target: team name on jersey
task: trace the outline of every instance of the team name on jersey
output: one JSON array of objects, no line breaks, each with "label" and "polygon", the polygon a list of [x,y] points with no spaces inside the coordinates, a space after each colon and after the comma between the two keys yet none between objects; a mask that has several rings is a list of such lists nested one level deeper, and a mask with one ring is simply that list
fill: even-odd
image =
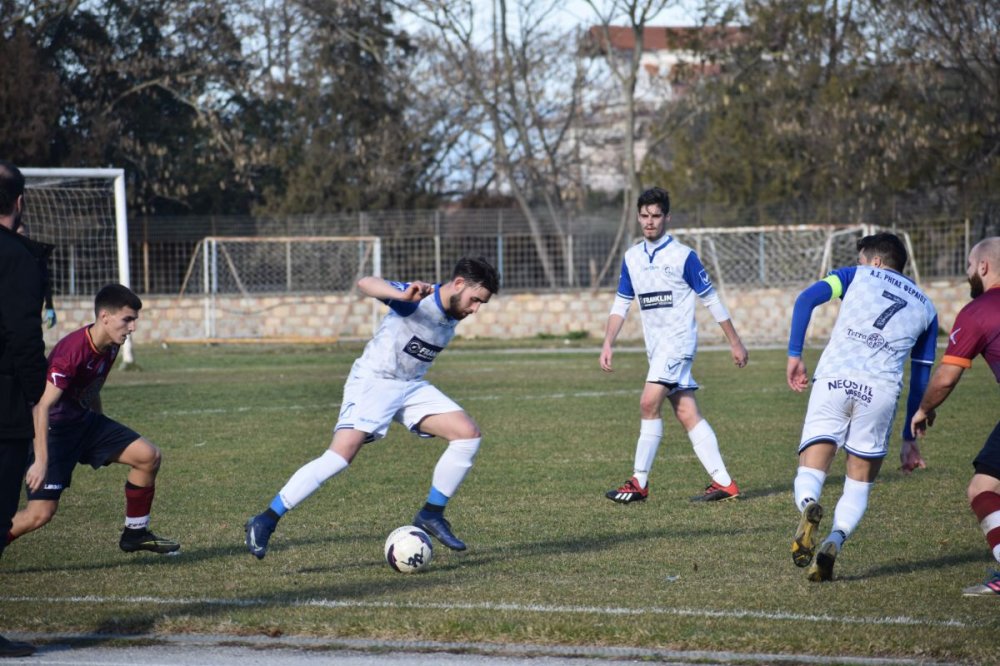
[{"label": "team name on jersey", "polygon": [[405,345],[403,351],[407,354],[421,361],[429,363],[433,361],[443,348],[426,342],[414,336]]},{"label": "team name on jersey", "polygon": [[673,291],[661,291],[642,294],[638,294],[640,309],[647,310],[661,308],[669,308],[673,306]]}]

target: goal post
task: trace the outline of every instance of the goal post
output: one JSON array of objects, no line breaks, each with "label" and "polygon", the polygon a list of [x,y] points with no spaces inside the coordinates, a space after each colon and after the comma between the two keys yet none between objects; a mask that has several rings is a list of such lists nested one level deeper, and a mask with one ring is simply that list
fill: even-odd
[{"label": "goal post", "polygon": [[[49,268],[54,291],[64,295],[92,295],[104,284],[115,282],[130,287],[130,274],[125,177],[124,169],[102,168],[27,168],[20,169],[25,178],[25,221],[29,234],[38,240],[55,245]],[[129,337],[122,348],[123,367],[135,363],[132,341]]]},{"label": "goal post", "polygon": [[[232,237],[210,236],[199,241],[192,254],[179,295],[200,293],[203,298],[203,337],[208,340],[242,341],[248,338],[263,342],[273,339],[288,340],[288,335],[273,332],[274,327],[269,321],[271,311],[291,302],[301,305],[323,302],[330,294],[351,292],[361,277],[382,274],[382,242],[378,236],[318,236]],[[372,331],[376,328],[378,317],[377,302],[372,302]]]}]

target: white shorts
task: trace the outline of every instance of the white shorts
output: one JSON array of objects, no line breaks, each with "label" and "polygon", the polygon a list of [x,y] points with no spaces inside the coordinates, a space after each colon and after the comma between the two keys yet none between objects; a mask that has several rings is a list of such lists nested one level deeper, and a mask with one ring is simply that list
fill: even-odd
[{"label": "white shorts", "polygon": [[464,410],[460,406],[427,381],[405,381],[377,378],[362,378],[351,375],[345,383],[343,400],[337,423],[334,430],[353,429],[368,433],[366,440],[370,442],[385,436],[392,421],[397,421],[416,434],[426,437],[432,436],[418,430],[418,424],[427,416]]},{"label": "white shorts", "polygon": [[856,456],[869,459],[883,458],[887,455],[898,398],[900,391],[898,387],[838,378],[816,378],[811,391],[799,449],[800,453],[809,446],[821,441],[828,441]]},{"label": "white shorts", "polygon": [[695,390],[699,388],[692,375],[693,357],[652,357],[650,363],[646,381],[667,386],[670,390],[669,395],[684,390]]}]

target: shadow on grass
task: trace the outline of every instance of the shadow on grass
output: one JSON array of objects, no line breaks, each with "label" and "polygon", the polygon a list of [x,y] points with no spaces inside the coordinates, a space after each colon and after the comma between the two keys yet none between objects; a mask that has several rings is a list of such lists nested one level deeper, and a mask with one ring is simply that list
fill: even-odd
[{"label": "shadow on grass", "polygon": [[894,563],[886,563],[854,575],[842,576],[835,576],[836,580],[849,581],[859,581],[883,577],[900,575],[928,570],[938,570],[945,567],[959,566],[973,562],[983,562],[988,564],[987,556],[982,550],[976,549],[957,554],[917,561],[906,561]]}]

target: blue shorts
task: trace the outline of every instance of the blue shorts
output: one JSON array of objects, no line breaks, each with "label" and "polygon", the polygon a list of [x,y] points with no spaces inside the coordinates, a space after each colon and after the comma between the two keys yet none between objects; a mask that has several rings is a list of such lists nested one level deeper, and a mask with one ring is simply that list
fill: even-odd
[{"label": "blue shorts", "polygon": [[[73,469],[78,464],[88,464],[96,469],[112,463],[128,445],[140,438],[139,434],[127,427],[101,414],[90,411],[82,420],[65,423],[50,424],[48,436],[49,462],[42,488],[33,493],[29,488],[26,495],[29,500],[58,500],[64,490],[70,486]],[[33,452],[27,466],[34,462]]]},{"label": "blue shorts", "polygon": [[973,462],[974,467],[977,473],[984,474],[1000,479],[1000,424],[999,422],[988,438],[985,444]]}]

